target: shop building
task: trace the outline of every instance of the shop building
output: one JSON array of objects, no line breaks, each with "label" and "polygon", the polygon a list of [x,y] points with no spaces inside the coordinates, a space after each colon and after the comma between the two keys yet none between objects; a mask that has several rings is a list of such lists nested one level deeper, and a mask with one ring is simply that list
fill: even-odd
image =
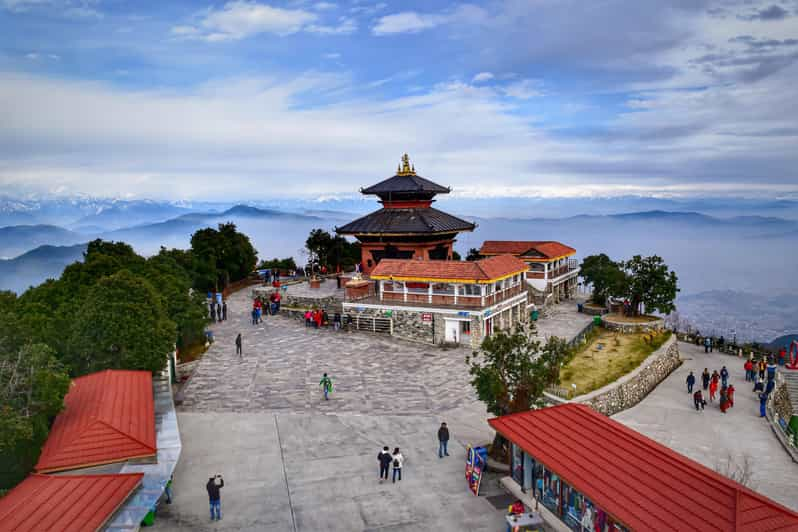
[{"label": "shop building", "polygon": [[480,251],[480,255],[487,257],[505,254],[510,254],[525,262],[529,266],[525,276],[527,284],[535,291],[543,296],[545,301],[559,302],[574,296],[577,290],[579,262],[572,257],[577,253],[574,248],[555,241],[502,241],[490,240],[484,242]]},{"label": "shop building", "polygon": [[504,485],[530,507],[537,508],[555,530],[608,532],[621,531],[788,531],[798,530],[798,514],[595,411],[584,405],[571,403],[490,419],[488,424],[511,442],[511,475],[501,480]]},{"label": "shop building", "polygon": [[338,235],[353,235],[361,244],[361,267],[363,273],[369,274],[382,259],[452,260],[453,245],[458,233],[465,231],[473,231],[477,225],[431,207],[436,195],[449,193],[450,189],[417,175],[414,167],[405,153],[395,175],[381,182],[361,190],[361,194],[378,196],[383,208],[335,229]]},{"label": "shop building", "polygon": [[476,261],[446,261],[383,259],[371,272],[370,278],[374,288],[372,295],[355,301],[343,302],[344,313],[356,320],[378,317],[387,321],[390,334],[402,338],[430,343],[458,343],[477,348],[484,337],[490,336],[495,330],[508,329],[526,319],[527,292],[524,285],[524,276],[527,266],[515,257],[504,255]]}]

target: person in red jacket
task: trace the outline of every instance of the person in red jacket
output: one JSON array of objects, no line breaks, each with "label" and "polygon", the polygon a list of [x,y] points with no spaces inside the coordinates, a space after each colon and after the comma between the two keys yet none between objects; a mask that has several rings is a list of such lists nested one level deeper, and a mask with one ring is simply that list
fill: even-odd
[{"label": "person in red jacket", "polygon": [[745,372],[745,379],[749,382],[753,380],[753,363],[750,359],[745,362],[744,366]]},{"label": "person in red jacket", "polygon": [[730,384],[727,389],[728,406],[733,408],[734,404],[734,394],[735,390],[734,385]]}]

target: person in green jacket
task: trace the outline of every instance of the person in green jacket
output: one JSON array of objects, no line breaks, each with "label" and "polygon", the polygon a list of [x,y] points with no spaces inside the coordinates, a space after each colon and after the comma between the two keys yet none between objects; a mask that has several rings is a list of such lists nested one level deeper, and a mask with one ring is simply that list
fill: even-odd
[{"label": "person in green jacket", "polygon": [[325,400],[328,400],[329,393],[331,393],[333,388],[332,380],[328,377],[327,373],[324,373],[322,378],[320,382],[320,386],[322,386]]}]

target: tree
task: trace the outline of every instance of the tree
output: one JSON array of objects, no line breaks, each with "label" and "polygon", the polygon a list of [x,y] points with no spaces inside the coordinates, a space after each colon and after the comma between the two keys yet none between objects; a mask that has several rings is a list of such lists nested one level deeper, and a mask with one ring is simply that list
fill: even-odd
[{"label": "tree", "polygon": [[167,354],[172,351],[176,337],[176,325],[168,317],[162,297],[149,282],[124,269],[116,274],[103,278],[90,289],[85,301],[76,313],[71,327],[65,359],[74,375],[81,375],[104,369],[125,369],[146,370],[156,373],[165,367]]},{"label": "tree", "polygon": [[233,282],[246,278],[253,270],[257,262],[257,253],[247,236],[237,231],[235,224],[231,223],[226,223],[218,225],[218,230],[211,228],[206,228],[196,231],[191,237],[191,252],[194,257],[195,287],[202,290],[212,290],[217,291]]},{"label": "tree", "polygon": [[56,358],[52,349],[42,344],[29,344],[18,350],[11,351],[0,345],[0,416],[3,421],[0,425],[0,489],[7,489],[19,482],[30,472],[37,460],[42,445],[48,433],[50,420],[63,408],[63,400],[69,388],[70,380],[65,368]]},{"label": "tree", "polygon": [[592,285],[593,290],[592,301],[599,305],[604,305],[608,297],[625,293],[627,285],[627,278],[625,273],[622,268],[623,264],[612,261],[606,254],[600,254],[598,255],[592,255],[584,258],[580,268],[579,276],[583,278],[587,284]]},{"label": "tree", "polygon": [[269,260],[264,260],[258,265],[258,269],[274,269],[287,270],[292,271],[297,269],[296,263],[292,256],[287,258],[281,259],[276,258]]},{"label": "tree", "polygon": [[645,312],[658,312],[662,314],[668,314],[675,309],[674,301],[679,290],[677,284],[678,279],[675,273],[669,270],[661,257],[655,255],[647,257],[635,255],[632,259],[624,263],[628,279],[628,287],[627,291],[634,313],[639,315],[641,303],[645,308]]},{"label": "tree", "polygon": [[[513,331],[498,331],[484,340],[479,349],[465,359],[472,377],[471,383],[475,390],[479,399],[485,403],[489,412],[497,416],[526,411],[533,407],[542,406],[541,399],[545,388],[559,382],[560,363],[568,356],[568,345],[559,338],[553,337],[543,346],[540,341],[533,339],[534,327],[529,331],[517,326]],[[506,459],[503,452],[504,440],[497,433],[492,450],[493,457]]]},{"label": "tree", "polygon": [[306,240],[305,246],[309,253],[309,260],[311,264],[316,264],[319,266],[325,266],[332,270],[339,267],[350,268],[360,261],[360,244],[350,242],[342,236],[338,235],[333,236],[328,232],[322,229],[318,228],[312,230]]},{"label": "tree", "polygon": [[467,261],[476,261],[481,259],[482,258],[477,248],[470,248],[468,251],[466,258]]},{"label": "tree", "polygon": [[453,250],[451,256],[453,261],[458,261],[462,260],[462,258],[460,254],[456,251]]}]

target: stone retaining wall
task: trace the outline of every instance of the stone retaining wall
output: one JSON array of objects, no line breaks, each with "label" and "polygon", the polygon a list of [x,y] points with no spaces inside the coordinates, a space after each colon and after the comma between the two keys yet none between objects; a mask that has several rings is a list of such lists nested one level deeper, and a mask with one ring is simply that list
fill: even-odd
[{"label": "stone retaining wall", "polygon": [[672,335],[658,350],[653,353],[636,369],[613,383],[587,394],[576,397],[572,401],[586,404],[604,415],[611,416],[635,405],[643,399],[675,369],[681,365],[682,361],[679,355],[678,342],[676,336]]},{"label": "stone retaining wall", "polygon": [[665,328],[665,324],[663,319],[658,319],[653,321],[637,323],[630,323],[615,321],[608,315],[602,315],[602,325],[607,329],[620,332],[624,334],[646,333],[654,331],[663,331]]}]

